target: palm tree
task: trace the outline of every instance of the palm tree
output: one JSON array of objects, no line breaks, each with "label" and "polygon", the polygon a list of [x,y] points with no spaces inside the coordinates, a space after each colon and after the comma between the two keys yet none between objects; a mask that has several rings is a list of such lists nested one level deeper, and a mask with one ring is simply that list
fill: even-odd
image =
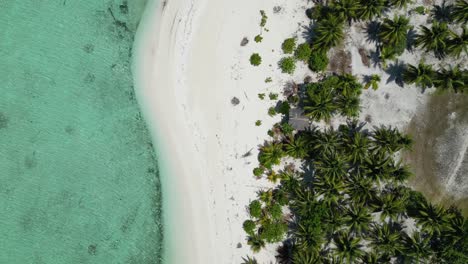
[{"label": "palm tree", "polygon": [[261,147],[258,159],[261,165],[265,166],[266,168],[271,169],[273,165],[277,165],[279,164],[282,157],[283,157],[282,144],[276,142],[272,142]]},{"label": "palm tree", "polygon": [[245,257],[244,259],[244,257],[242,258],[243,260],[242,264],[258,264],[257,260],[254,258],[252,258],[249,256]]},{"label": "palm tree", "polygon": [[319,195],[323,195],[323,200],[325,204],[330,205],[337,205],[342,198],[343,197],[342,193],[345,189],[345,186],[342,181],[333,179],[332,178],[318,177],[314,182],[314,191]]},{"label": "palm tree", "polygon": [[353,172],[351,177],[346,180],[346,190],[352,202],[358,205],[368,205],[372,201],[373,201],[376,195],[376,191],[373,185],[373,182],[371,178],[365,177],[358,173]]},{"label": "palm tree", "polygon": [[355,263],[356,260],[362,256],[363,256],[364,252],[361,248],[362,246],[360,243],[360,238],[354,237],[349,233],[345,232],[340,232],[333,238],[336,248],[333,249],[338,257],[341,263]]},{"label": "palm tree", "polygon": [[347,141],[345,144],[345,147],[350,158],[350,161],[354,164],[358,163],[362,163],[365,159],[367,157],[369,145],[369,140],[367,136],[361,133],[354,133]]},{"label": "palm tree", "polygon": [[384,0],[360,0],[359,2],[361,7],[358,12],[358,17],[361,19],[371,20],[375,17],[380,17],[380,16],[386,8],[386,1]]},{"label": "palm tree", "polygon": [[334,98],[333,94],[331,90],[321,90],[323,91],[315,92],[311,91],[307,91],[307,95],[304,101],[304,111],[306,116],[313,120],[318,121],[322,120],[329,121],[336,109],[334,102]]},{"label": "palm tree", "polygon": [[338,18],[343,21],[348,21],[348,24],[351,25],[352,20],[356,20],[358,16],[358,12],[361,8],[360,4],[358,1],[352,0],[336,0],[332,2],[330,6],[331,6],[333,11],[332,12],[337,15]]},{"label": "palm tree", "polygon": [[251,248],[254,253],[258,252],[263,248],[265,247],[265,241],[257,234],[253,234],[255,235],[248,236],[247,243]]},{"label": "palm tree", "polygon": [[402,149],[411,147],[412,142],[410,138],[401,135],[401,133],[395,128],[381,125],[380,127],[374,127],[374,131],[372,133],[372,137],[373,141],[370,150],[374,152],[383,152],[387,153],[392,154]]},{"label": "palm tree", "polygon": [[316,170],[316,174],[326,178],[335,180],[339,179],[343,179],[346,175],[349,167],[345,159],[334,151],[330,154],[326,154],[319,160],[314,163],[314,169]]},{"label": "palm tree", "polygon": [[406,182],[407,180],[413,176],[413,174],[411,171],[410,167],[407,165],[402,165],[398,163],[393,170],[392,174],[391,179],[392,180],[398,184],[402,184]]},{"label": "palm tree", "polygon": [[424,64],[423,62],[420,62],[417,67],[412,65],[408,65],[406,69],[404,70],[403,75],[403,79],[405,83],[410,84],[415,84],[415,85],[420,87],[424,90],[433,86],[434,76],[435,75],[431,65]]},{"label": "palm tree", "polygon": [[344,96],[356,96],[361,94],[362,85],[360,84],[355,76],[351,74],[344,74],[339,76],[339,80],[337,84],[337,90]]},{"label": "palm tree", "polygon": [[411,0],[389,0],[389,4],[392,6],[399,8],[407,8],[405,7],[413,1]]},{"label": "palm tree", "polygon": [[384,221],[388,218],[394,221],[398,221],[398,220],[406,210],[406,203],[407,197],[402,197],[393,193],[389,192],[376,197],[376,198],[373,202],[372,207],[374,207],[376,211],[381,213],[380,216],[381,220]]},{"label": "palm tree", "polygon": [[316,264],[321,263],[317,255],[313,252],[309,250],[296,250],[293,255],[292,261],[287,263],[302,264]]},{"label": "palm tree", "polygon": [[389,256],[393,256],[403,253],[404,247],[402,243],[402,237],[401,233],[397,230],[390,224],[384,223],[382,226],[374,225],[372,229],[373,230],[370,234],[370,244],[376,252],[380,253],[380,254]]},{"label": "palm tree", "polygon": [[340,111],[341,115],[348,117],[358,117],[361,109],[360,104],[360,98],[357,96],[352,95],[354,96],[340,96],[337,102],[338,108]]},{"label": "palm tree", "polygon": [[406,47],[407,37],[408,30],[410,29],[409,23],[409,19],[402,16],[395,16],[393,20],[386,18],[381,25],[380,29],[378,34],[380,41],[384,47],[392,49],[397,54],[401,54]]},{"label": "palm tree", "polygon": [[367,171],[366,175],[372,179],[379,185],[382,181],[388,180],[392,174],[394,169],[392,165],[393,159],[389,157],[386,153],[380,151],[369,157],[365,159],[365,161],[362,165]]},{"label": "palm tree", "polygon": [[312,47],[317,50],[325,51],[337,45],[344,37],[343,28],[343,24],[338,18],[334,16],[329,17],[319,21],[314,31],[315,35],[313,41]]},{"label": "palm tree", "polygon": [[468,1],[464,0],[457,0],[454,5],[453,7],[452,16],[453,20],[458,23],[462,23],[464,24],[468,23]]},{"label": "palm tree", "polygon": [[390,258],[382,256],[375,251],[370,251],[372,252],[367,253],[360,258],[361,262],[367,264],[375,264],[390,263]]},{"label": "palm tree", "polygon": [[415,216],[417,224],[421,226],[421,229],[431,235],[435,234],[439,235],[445,230],[450,228],[449,222],[450,218],[450,215],[448,215],[443,207],[439,205],[434,205],[430,203],[421,203],[417,215]]},{"label": "palm tree", "polygon": [[291,137],[285,145],[286,150],[285,151],[286,154],[294,158],[297,158],[302,159],[306,157],[308,153],[308,147],[307,149],[308,144],[308,140],[304,136],[299,135],[295,137]]},{"label": "palm tree", "polygon": [[380,75],[376,74],[372,74],[368,79],[366,85],[365,84],[364,89],[369,89],[367,88],[372,87],[373,90],[377,90],[378,88],[379,82],[380,84],[381,79]]},{"label": "palm tree", "polygon": [[313,150],[317,151],[321,156],[334,153],[339,146],[340,144],[339,134],[332,128],[328,129],[325,130],[325,131],[317,133],[315,139],[311,145],[313,146]]},{"label": "palm tree", "polygon": [[346,219],[345,224],[349,227],[350,231],[354,233],[355,234],[359,234],[367,231],[372,220],[372,216],[371,215],[366,208],[360,205],[358,206],[350,206],[350,207],[346,212]]},{"label": "palm tree", "polygon": [[444,23],[433,22],[431,29],[423,25],[420,26],[421,34],[418,34],[415,42],[417,46],[420,46],[427,51],[433,51],[436,57],[440,59],[446,55],[448,43],[449,38],[450,34],[447,23],[443,22]]},{"label": "palm tree", "polygon": [[456,92],[463,92],[466,87],[464,77],[466,80],[466,71],[461,71],[458,65],[454,67],[450,66],[447,70],[446,68],[442,68],[435,74],[434,81],[434,86],[439,89],[444,90],[452,90]]},{"label": "palm tree", "polygon": [[431,254],[430,241],[430,237],[424,235],[419,232],[415,231],[411,236],[404,236],[404,242],[405,250],[404,248],[405,255],[405,259],[409,263],[427,263],[428,258]]},{"label": "palm tree", "polygon": [[457,58],[459,58],[462,53],[468,53],[467,49],[468,45],[468,32],[467,27],[463,27],[463,30],[461,35],[457,35],[456,33],[452,32],[451,31],[451,36],[448,42],[448,53],[453,56]]}]

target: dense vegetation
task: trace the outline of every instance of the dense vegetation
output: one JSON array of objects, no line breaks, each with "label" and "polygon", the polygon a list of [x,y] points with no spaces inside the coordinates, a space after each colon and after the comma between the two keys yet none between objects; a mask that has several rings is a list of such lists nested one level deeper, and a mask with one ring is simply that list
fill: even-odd
[{"label": "dense vegetation", "polygon": [[[279,263],[305,264],[314,263],[468,263],[468,223],[456,207],[445,208],[427,201],[422,194],[408,187],[407,181],[412,175],[409,167],[398,160],[402,152],[411,150],[412,138],[391,127],[381,126],[368,129],[356,121],[351,121],[336,128],[313,128],[298,132],[287,123],[290,104],[301,109],[312,122],[329,121],[337,114],[352,120],[359,116],[361,89],[377,89],[382,77],[375,74],[364,76],[364,85],[354,76],[350,74],[321,73],[318,81],[297,85],[298,91],[287,98],[288,108],[274,112],[284,114],[283,121],[275,125],[268,133],[273,139],[261,146],[258,160],[260,165],[252,171],[257,178],[264,177],[277,185],[272,188],[259,191],[257,198],[248,205],[249,219],[245,221],[243,227],[248,236],[247,241],[254,253],[258,252],[269,243],[281,243],[276,256]],[[279,62],[279,66],[284,73],[294,73],[296,60],[306,62],[311,70],[317,72],[326,71],[329,51],[343,43],[346,28],[358,21],[365,22],[370,40],[376,43],[378,64],[386,69],[389,61],[397,60],[405,51],[418,48],[446,65],[452,60],[467,55],[468,40],[467,36],[468,4],[467,0],[458,0],[433,6],[430,10],[431,24],[414,28],[411,24],[410,16],[392,15],[391,9],[405,9],[411,4],[411,0],[331,0],[318,2],[306,12],[312,22],[309,42],[296,45],[296,38],[286,39],[282,45],[283,54],[290,54]],[[468,72],[461,65],[437,66],[422,61],[416,65],[406,64],[402,72],[402,82],[425,89],[434,87],[442,91],[467,92]],[[427,9],[416,7],[413,11],[424,15]],[[246,257],[244,263],[258,263],[254,258]],[[282,162],[286,159],[295,161],[296,166]]]}]

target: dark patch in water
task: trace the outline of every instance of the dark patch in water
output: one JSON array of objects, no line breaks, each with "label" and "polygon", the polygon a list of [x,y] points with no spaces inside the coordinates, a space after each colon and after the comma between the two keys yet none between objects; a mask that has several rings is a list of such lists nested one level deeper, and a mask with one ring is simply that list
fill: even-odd
[{"label": "dark patch in water", "polygon": [[136,217],[138,213],[139,208],[138,206],[132,210],[124,219],[123,223],[120,228],[123,233],[125,233],[129,230],[130,230],[134,223],[135,223]]},{"label": "dark patch in water", "polygon": [[25,158],[24,163],[26,169],[32,169],[36,167],[37,166],[37,162],[36,153],[34,150],[33,153],[31,155],[27,155]]},{"label": "dark patch in water", "polygon": [[88,253],[89,255],[93,255],[93,256],[97,254],[97,246],[96,244],[92,244],[88,246]]},{"label": "dark patch in water", "polygon": [[87,44],[83,46],[83,50],[87,53],[89,54],[93,52],[94,50],[94,45],[92,44]]},{"label": "dark patch in water", "polygon": [[94,74],[90,73],[88,73],[85,78],[84,81],[85,83],[89,84],[94,83],[94,82],[96,78]]},{"label": "dark patch in water", "polygon": [[69,125],[65,127],[64,131],[69,135],[73,135],[75,132],[75,128],[70,125]]},{"label": "dark patch in water", "polygon": [[8,126],[9,120],[8,118],[4,113],[0,112],[0,129],[6,129]]}]

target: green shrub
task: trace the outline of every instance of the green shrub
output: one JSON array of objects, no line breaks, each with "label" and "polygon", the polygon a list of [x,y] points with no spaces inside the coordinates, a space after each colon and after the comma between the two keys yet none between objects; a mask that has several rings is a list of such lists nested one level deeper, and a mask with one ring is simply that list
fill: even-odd
[{"label": "green shrub", "polygon": [[291,135],[293,133],[294,129],[289,123],[285,122],[281,124],[281,130],[283,133],[283,134],[287,135]]},{"label": "green shrub", "polygon": [[246,233],[250,235],[253,235],[255,230],[256,226],[255,222],[251,220],[245,220],[243,224],[243,228]]},{"label": "green shrub", "polygon": [[257,178],[261,176],[264,172],[264,168],[262,167],[257,167],[253,169],[253,172],[254,176],[258,177]]},{"label": "green shrub", "polygon": [[269,209],[269,212],[271,216],[274,220],[280,220],[283,216],[282,209],[281,205],[277,204],[273,204]]},{"label": "green shrub", "polygon": [[278,98],[278,94],[274,93],[270,93],[269,95],[269,99],[272,100],[277,100]]},{"label": "green shrub", "polygon": [[299,60],[307,62],[308,61],[310,56],[311,56],[312,51],[309,44],[307,43],[301,43],[297,48],[295,52],[295,57]]},{"label": "green shrub", "polygon": [[259,99],[264,100],[265,96],[265,94],[263,93],[259,93],[258,95]]},{"label": "green shrub", "polygon": [[280,60],[279,65],[283,73],[293,74],[296,68],[295,59],[292,57],[286,57]]},{"label": "green shrub", "polygon": [[263,39],[264,38],[260,35],[256,35],[258,36],[255,36],[254,40],[256,41],[254,42],[260,43]]},{"label": "green shrub", "polygon": [[281,102],[278,106],[278,110],[276,111],[284,115],[289,115],[290,107],[289,103],[286,101]]},{"label": "green shrub", "polygon": [[284,237],[288,228],[287,224],[280,222],[266,222],[266,223],[262,225],[260,237],[270,243],[280,242]]},{"label": "green shrub", "polygon": [[327,53],[322,51],[314,51],[309,58],[309,67],[312,71],[316,72],[320,72],[325,70],[327,68],[329,61],[327,55]]},{"label": "green shrub", "polygon": [[268,130],[267,134],[271,137],[274,137],[274,132],[272,130]]},{"label": "green shrub", "polygon": [[250,60],[251,65],[255,66],[259,66],[260,65],[262,61],[261,56],[257,53],[255,53],[251,55]]},{"label": "green shrub", "polygon": [[262,210],[260,201],[256,200],[255,200],[251,202],[249,206],[249,212],[252,217],[256,218],[260,218],[262,213]]},{"label": "green shrub", "polygon": [[260,10],[260,13],[262,17],[261,20],[260,26],[263,27],[265,26],[268,18],[266,15],[265,11],[264,10]]},{"label": "green shrub", "polygon": [[256,126],[261,126],[262,122],[261,120],[257,120],[255,123]]},{"label": "green shrub", "polygon": [[273,116],[277,114],[275,108],[274,107],[270,107],[268,110],[268,114],[271,116]]},{"label": "green shrub", "polygon": [[424,15],[425,13],[425,7],[423,6],[418,6],[413,9],[416,13],[420,15]]},{"label": "green shrub", "polygon": [[269,83],[272,82],[272,78],[270,77],[269,77],[265,79],[265,83]]},{"label": "green shrub", "polygon": [[282,49],[285,54],[292,54],[294,52],[296,45],[296,39],[294,38],[289,38],[285,40],[284,41],[282,44]]}]

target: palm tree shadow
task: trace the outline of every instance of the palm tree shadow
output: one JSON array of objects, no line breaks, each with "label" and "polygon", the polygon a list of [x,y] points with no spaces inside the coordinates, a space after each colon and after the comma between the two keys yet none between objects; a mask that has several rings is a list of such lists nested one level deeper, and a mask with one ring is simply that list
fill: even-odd
[{"label": "palm tree shadow", "polygon": [[451,5],[446,5],[446,1],[444,0],[442,4],[440,5],[434,5],[433,8],[432,12],[434,19],[440,22],[451,22],[451,15],[453,6]]},{"label": "palm tree shadow", "polygon": [[370,55],[370,57],[373,67],[379,67],[381,63],[380,52],[381,51],[377,50],[375,51],[371,51],[369,57]]},{"label": "palm tree shadow", "polygon": [[380,26],[381,24],[378,22],[376,21],[372,21],[368,23],[366,31],[367,36],[366,39],[369,43],[378,43],[379,41],[378,32],[379,34]]},{"label": "palm tree shadow", "polygon": [[403,77],[403,73],[406,67],[404,63],[397,60],[393,63],[388,65],[388,66],[385,70],[386,73],[390,75],[386,82],[387,84],[393,81],[395,81],[395,83],[401,87],[404,87]]},{"label": "palm tree shadow", "polygon": [[304,163],[301,168],[301,169],[303,172],[303,180],[304,184],[308,186],[312,186],[314,179],[315,172],[312,164],[308,163]]},{"label": "palm tree shadow", "polygon": [[303,29],[302,33],[302,37],[307,40],[306,41],[306,42],[311,43],[315,36],[315,32],[316,24],[315,24],[311,22],[309,25],[303,25],[302,28]]},{"label": "palm tree shadow", "polygon": [[406,49],[411,52],[413,52],[414,48],[416,44],[416,42],[417,32],[412,28],[408,31],[407,36],[407,38]]}]

